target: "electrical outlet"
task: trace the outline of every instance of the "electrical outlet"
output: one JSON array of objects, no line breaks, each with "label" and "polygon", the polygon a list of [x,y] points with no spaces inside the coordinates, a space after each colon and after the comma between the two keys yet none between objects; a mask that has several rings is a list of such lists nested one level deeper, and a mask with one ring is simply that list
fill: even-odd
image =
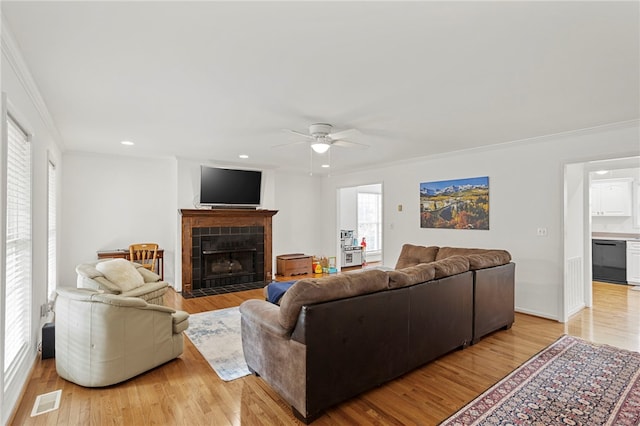
[{"label": "electrical outlet", "polygon": [[539,228],[537,228],[537,236],[541,237],[545,237],[548,235],[547,228],[541,227]]}]

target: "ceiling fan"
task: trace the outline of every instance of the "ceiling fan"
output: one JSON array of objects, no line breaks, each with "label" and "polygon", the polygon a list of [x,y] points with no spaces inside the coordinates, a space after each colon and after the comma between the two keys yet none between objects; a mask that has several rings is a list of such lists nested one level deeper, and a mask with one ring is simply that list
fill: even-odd
[{"label": "ceiling fan", "polygon": [[[347,140],[350,137],[356,136],[361,133],[355,129],[350,129],[334,133],[332,133],[333,125],[325,123],[310,124],[308,133],[299,132],[294,130],[284,129],[286,131],[312,140],[310,145],[313,151],[321,154],[327,152],[331,146],[335,146],[351,148],[367,148],[368,145]],[[305,142],[304,141],[277,145],[274,147],[293,145]]]}]

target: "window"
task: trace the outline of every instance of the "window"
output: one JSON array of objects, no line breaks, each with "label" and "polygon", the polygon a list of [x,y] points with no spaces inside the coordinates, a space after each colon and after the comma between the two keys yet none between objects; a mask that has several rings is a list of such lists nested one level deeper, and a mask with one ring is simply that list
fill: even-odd
[{"label": "window", "polygon": [[365,237],[367,245],[367,253],[371,253],[380,252],[382,248],[382,198],[380,193],[374,193],[358,192],[357,196],[358,224],[358,234],[359,238]]},{"label": "window", "polygon": [[5,280],[4,357],[5,386],[9,383],[21,358],[27,351],[30,339],[31,297],[31,182],[31,148],[27,134],[23,129],[9,114],[7,120],[7,129],[6,166],[7,170],[6,185],[6,219]]},{"label": "window", "polygon": [[48,263],[47,286],[47,292],[48,300],[53,300],[55,295],[57,279],[57,270],[56,266],[57,258],[57,249],[56,212],[56,168],[54,163],[50,160],[48,163]]}]

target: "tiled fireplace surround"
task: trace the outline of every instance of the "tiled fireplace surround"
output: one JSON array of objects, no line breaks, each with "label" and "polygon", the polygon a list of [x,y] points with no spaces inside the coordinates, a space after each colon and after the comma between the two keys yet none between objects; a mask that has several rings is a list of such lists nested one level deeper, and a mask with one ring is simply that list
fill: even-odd
[{"label": "tiled fireplace surround", "polygon": [[278,211],[268,210],[228,209],[206,209],[192,210],[182,209],[182,285],[183,293],[190,294],[195,290],[255,282],[270,282],[272,277],[272,217]]},{"label": "tiled fireplace surround", "polygon": [[223,226],[219,227],[192,228],[192,290],[198,289],[261,281],[264,274],[264,227],[258,226],[232,227]]}]

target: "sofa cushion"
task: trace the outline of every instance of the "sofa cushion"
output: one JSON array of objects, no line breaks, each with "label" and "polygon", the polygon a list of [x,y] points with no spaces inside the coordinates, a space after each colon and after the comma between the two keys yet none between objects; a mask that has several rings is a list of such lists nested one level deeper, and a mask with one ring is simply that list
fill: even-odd
[{"label": "sofa cushion", "polygon": [[110,282],[119,287],[124,292],[132,290],[144,284],[144,279],[138,272],[131,262],[124,259],[113,259],[102,262],[96,263],[96,269],[102,273]]},{"label": "sofa cushion", "polygon": [[456,256],[451,256],[445,259],[439,260],[432,263],[435,269],[435,277],[436,279],[454,275],[459,274],[465,272],[469,270],[469,261],[466,256],[454,255]]},{"label": "sofa cushion", "polygon": [[435,261],[439,250],[438,246],[418,246],[410,244],[404,244],[403,246],[396,265],[396,269],[401,269],[423,263],[427,263]]},{"label": "sofa cushion", "polygon": [[422,263],[417,265],[404,268],[397,270],[388,271],[389,277],[389,288],[391,289],[414,285],[415,284],[428,281],[433,280],[435,276],[435,266],[431,263]]},{"label": "sofa cushion", "polygon": [[446,259],[447,258],[458,255],[467,257],[469,261],[471,270],[482,269],[506,264],[511,261],[511,256],[509,252],[505,250],[493,249],[466,248],[450,247],[441,247],[437,253],[436,260]]},{"label": "sofa cushion", "polygon": [[302,306],[333,300],[342,299],[359,295],[372,293],[388,289],[389,277],[386,272],[371,269],[352,274],[344,274],[319,278],[308,278],[297,281],[284,295],[280,300],[280,309],[279,322],[284,329],[291,330],[295,325]]},{"label": "sofa cushion", "polygon": [[488,268],[496,266],[504,265],[510,262],[511,258],[510,253],[504,250],[489,250],[485,253],[481,254],[472,254],[467,256],[470,264],[470,269],[473,270]]}]

